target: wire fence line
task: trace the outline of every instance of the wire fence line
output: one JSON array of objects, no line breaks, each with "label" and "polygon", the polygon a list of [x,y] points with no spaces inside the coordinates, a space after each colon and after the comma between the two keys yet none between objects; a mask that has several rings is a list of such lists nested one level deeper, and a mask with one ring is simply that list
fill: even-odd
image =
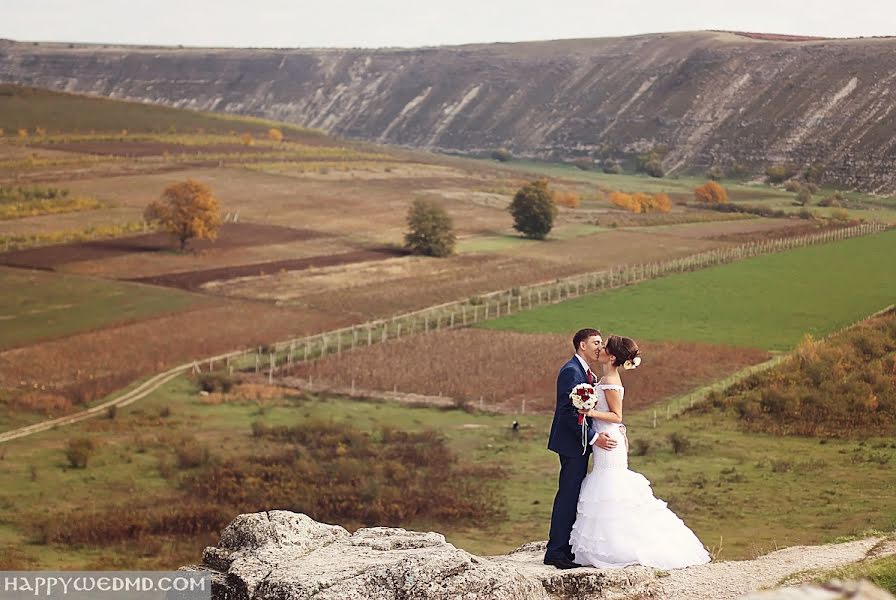
[{"label": "wire fence line", "polygon": [[193,363],[192,368],[195,373],[219,369],[240,370],[253,370],[257,373],[267,373],[271,382],[276,373],[297,363],[305,363],[330,355],[410,335],[445,329],[464,327],[546,305],[554,304],[596,292],[623,287],[672,274],[683,273],[754,257],[812,245],[828,243],[881,232],[888,229],[888,225],[877,223],[864,224],[812,234],[746,243],[719,248],[679,258],[623,266],[561,278],[552,281],[500,290],[407,313],[309,336],[298,337],[256,348],[228,353]]}]

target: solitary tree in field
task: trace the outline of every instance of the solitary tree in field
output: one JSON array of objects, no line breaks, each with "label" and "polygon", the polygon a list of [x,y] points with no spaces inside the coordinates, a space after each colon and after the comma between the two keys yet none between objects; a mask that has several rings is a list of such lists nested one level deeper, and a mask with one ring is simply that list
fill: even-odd
[{"label": "solitary tree in field", "polygon": [[272,128],[268,130],[267,135],[268,139],[277,142],[281,142],[284,136],[281,130],[276,128]]},{"label": "solitary tree in field", "polygon": [[407,216],[409,230],[405,237],[406,246],[414,253],[438,257],[448,256],[454,252],[456,239],[451,218],[441,206],[429,200],[423,199],[416,199],[412,204]]},{"label": "solitary tree in field", "polygon": [[526,237],[533,239],[544,239],[552,229],[558,210],[553,200],[551,191],[548,190],[548,182],[544,178],[529,183],[518,190],[508,209],[514,217],[514,228]]},{"label": "solitary tree in field", "polygon": [[144,212],[144,218],[151,222],[156,221],[179,239],[181,251],[185,250],[188,240],[193,238],[215,240],[221,222],[219,204],[209,187],[192,179],[171,185],[164,190],[161,200],[153,202],[147,206]]},{"label": "solitary tree in field", "polygon": [[727,191],[721,185],[714,181],[710,181],[694,189],[694,193],[695,199],[699,202],[717,204],[724,203],[728,201]]}]

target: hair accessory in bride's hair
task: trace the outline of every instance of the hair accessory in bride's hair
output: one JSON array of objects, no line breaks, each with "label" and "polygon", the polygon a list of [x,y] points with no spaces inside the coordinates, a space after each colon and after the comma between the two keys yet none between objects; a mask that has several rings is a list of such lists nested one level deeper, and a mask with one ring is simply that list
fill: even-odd
[{"label": "hair accessory in bride's hair", "polygon": [[637,368],[641,364],[641,360],[640,356],[635,356],[635,357],[624,362],[623,367],[626,370],[631,370]]}]

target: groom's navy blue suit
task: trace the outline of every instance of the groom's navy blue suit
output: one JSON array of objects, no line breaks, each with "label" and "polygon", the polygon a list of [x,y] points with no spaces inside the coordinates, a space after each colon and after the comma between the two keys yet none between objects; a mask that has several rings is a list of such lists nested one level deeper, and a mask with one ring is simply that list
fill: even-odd
[{"label": "groom's navy blue suit", "polygon": [[591,448],[587,442],[594,438],[595,433],[591,426],[591,419],[586,419],[586,432],[587,438],[583,443],[581,427],[578,423],[578,412],[571,402],[569,394],[576,385],[587,382],[587,375],[579,359],[574,355],[559,371],[557,381],[557,401],[548,444],[548,449],[559,454],[561,467],[558,490],[554,500],[549,539],[545,556],[546,561],[560,558],[573,559],[571,547],[569,543],[571,531],[576,518],[577,504],[582,482],[586,475]]}]

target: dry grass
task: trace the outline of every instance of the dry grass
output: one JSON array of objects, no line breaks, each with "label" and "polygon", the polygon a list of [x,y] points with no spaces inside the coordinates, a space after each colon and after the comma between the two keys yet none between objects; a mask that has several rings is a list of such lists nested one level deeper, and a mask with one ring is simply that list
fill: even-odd
[{"label": "dry grass", "polygon": [[[481,398],[486,405],[512,411],[519,410],[524,398],[527,410],[548,413],[554,410],[557,369],[572,356],[571,336],[526,334],[469,329],[436,332],[388,342],[329,357],[311,364],[296,366],[291,373],[298,377],[312,377],[315,382],[348,388],[354,380],[356,388],[380,391],[392,391],[445,396],[478,406]],[[768,356],[765,351],[696,343],[646,342],[641,344],[644,361],[642,368],[623,374],[626,391],[626,410],[641,409],[721,378],[745,366],[764,361]]]}]

